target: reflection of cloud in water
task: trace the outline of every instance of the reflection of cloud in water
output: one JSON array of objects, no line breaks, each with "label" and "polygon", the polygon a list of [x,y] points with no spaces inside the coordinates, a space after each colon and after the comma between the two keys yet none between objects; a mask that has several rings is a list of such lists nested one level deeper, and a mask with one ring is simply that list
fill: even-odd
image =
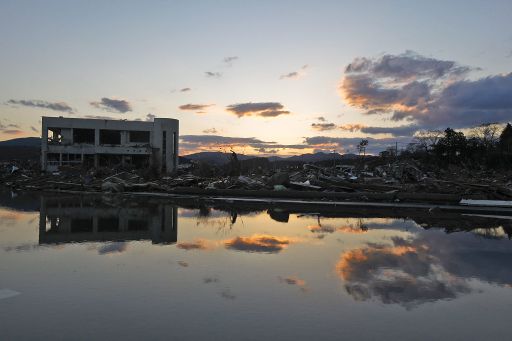
[{"label": "reflection of cloud in water", "polygon": [[43,250],[51,248],[52,249],[56,250],[63,249],[65,245],[48,245],[30,244],[26,243],[28,244],[22,244],[10,246],[7,246],[2,249],[7,252],[25,252]]},{"label": "reflection of cloud in water", "polygon": [[218,283],[219,281],[219,279],[216,277],[207,277],[203,278],[203,284]]},{"label": "reflection of cloud in water", "polygon": [[410,246],[392,246],[371,245],[367,247],[346,252],[341,257],[336,267],[338,274],[344,279],[346,291],[358,301],[368,300],[374,297],[386,304],[397,303],[409,308],[422,303],[444,299],[452,299],[461,293],[466,293],[470,291],[466,282],[451,275],[442,269],[438,264],[438,260],[428,254],[428,249],[423,246],[416,247]]},{"label": "reflection of cloud in water", "polygon": [[364,233],[370,230],[417,230],[419,226],[413,220],[386,218],[325,218],[319,217],[318,224],[306,227],[313,233],[317,233],[322,234],[338,232],[359,234]]},{"label": "reflection of cloud in water", "polygon": [[123,242],[111,242],[103,244],[99,245],[92,245],[87,248],[89,250],[97,250],[98,254],[103,255],[116,254],[121,253],[127,250],[128,244],[129,243]]},{"label": "reflection of cloud in water", "polygon": [[339,232],[357,234],[366,233],[367,229],[363,227],[347,226],[335,227],[331,225],[311,225],[307,227],[312,233],[317,233],[323,235],[327,233],[330,233]]},{"label": "reflection of cloud in water", "polygon": [[306,227],[313,233],[332,233],[336,231],[336,228],[332,226],[328,225],[311,225]]},{"label": "reflection of cloud in water", "polygon": [[181,242],[177,244],[177,247],[184,250],[207,250],[212,248],[212,246],[210,246],[206,240],[198,239],[197,240],[190,242]]},{"label": "reflection of cloud in water", "polygon": [[230,215],[229,213],[224,211],[211,209],[208,208],[200,210],[201,209],[195,209],[179,208],[178,211],[178,216],[181,218],[189,218],[208,217],[212,218],[221,217],[225,217]]},{"label": "reflection of cloud in water", "polygon": [[512,273],[508,270],[512,260],[512,250],[510,242],[505,240],[485,240],[468,233],[462,233],[447,235],[439,231],[423,231],[418,233],[414,239],[406,239],[399,237],[392,238],[392,246],[370,244],[366,247],[349,251],[341,255],[335,270],[345,282],[345,289],[355,300],[362,301],[375,298],[386,304],[397,303],[409,308],[427,302],[453,298],[471,291],[468,280],[474,278],[485,281],[501,284],[512,283]]},{"label": "reflection of cloud in water", "polygon": [[232,239],[225,242],[225,247],[229,249],[248,252],[269,253],[276,253],[281,251],[289,245],[293,241],[287,237],[278,237],[270,235],[254,235],[249,237],[236,237]]},{"label": "reflection of cloud in water", "polygon": [[183,261],[179,261],[176,263],[182,267],[188,267],[189,265],[187,262]]},{"label": "reflection of cloud in water", "polygon": [[19,213],[14,211],[7,210],[4,210],[0,211],[0,221],[17,221],[21,219],[22,217],[23,216]]},{"label": "reflection of cloud in water", "polygon": [[510,264],[512,264],[512,241],[505,239],[486,239],[471,233],[459,233],[447,235],[439,231],[421,232],[417,239],[412,242],[424,243],[430,246],[430,252],[438,258],[442,266],[451,273],[460,277],[467,278],[475,278],[480,280],[503,285],[512,284],[512,271],[510,271]]},{"label": "reflection of cloud in water", "polygon": [[19,212],[8,210],[0,209],[0,226],[15,226],[23,217],[23,215]]},{"label": "reflection of cloud in water", "polygon": [[281,283],[284,283],[290,285],[299,287],[300,290],[304,292],[308,291],[308,289],[306,286],[306,281],[301,279],[296,276],[292,276],[284,277],[279,276],[278,278]]},{"label": "reflection of cloud in water", "polygon": [[236,296],[231,292],[229,288],[226,288],[220,293],[221,297],[226,299],[228,300],[232,300],[236,299]]},{"label": "reflection of cloud in water", "polygon": [[20,292],[15,291],[10,289],[4,288],[2,289],[0,289],[0,300],[9,298],[14,297],[20,295]]}]

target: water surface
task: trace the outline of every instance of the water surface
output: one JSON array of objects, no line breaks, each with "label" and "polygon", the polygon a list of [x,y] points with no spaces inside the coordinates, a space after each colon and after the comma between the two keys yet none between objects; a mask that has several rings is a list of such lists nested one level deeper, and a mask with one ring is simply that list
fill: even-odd
[{"label": "water surface", "polygon": [[506,217],[491,218],[423,211],[349,209],[336,212],[308,212],[276,207],[239,207],[201,202],[47,195],[15,193],[0,193],[0,331],[2,339],[156,339],[341,340],[409,339],[422,340],[510,340],[509,322],[512,311],[512,243],[509,239],[512,221]]}]

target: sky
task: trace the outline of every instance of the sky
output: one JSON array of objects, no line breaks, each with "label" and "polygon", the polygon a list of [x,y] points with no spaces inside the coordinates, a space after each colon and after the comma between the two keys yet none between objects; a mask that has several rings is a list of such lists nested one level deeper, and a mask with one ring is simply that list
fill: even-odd
[{"label": "sky", "polygon": [[40,116],[151,120],[155,117],[180,119],[180,155],[209,150],[216,151],[233,149],[239,153],[258,155],[292,155],[319,151],[356,152],[356,144],[363,138],[369,139],[368,152],[375,153],[397,143],[405,147],[419,130],[454,128],[462,130],[485,122],[512,122],[512,1],[212,1],[76,1],[52,1],[0,0],[0,140],[40,135]]}]

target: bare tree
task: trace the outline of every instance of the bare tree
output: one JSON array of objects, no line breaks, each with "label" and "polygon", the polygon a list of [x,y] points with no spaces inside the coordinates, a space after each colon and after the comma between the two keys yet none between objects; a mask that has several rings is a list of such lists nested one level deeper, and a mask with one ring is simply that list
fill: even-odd
[{"label": "bare tree", "polygon": [[368,144],[368,140],[366,139],[362,139],[358,145],[357,147],[359,152],[359,155],[363,154],[364,157],[365,155],[366,148]]},{"label": "bare tree", "polygon": [[434,146],[438,143],[439,139],[443,136],[443,132],[439,130],[424,130],[416,133],[414,137],[414,142],[417,144],[418,148],[424,149],[426,153],[427,152],[435,147]]},{"label": "bare tree", "polygon": [[484,123],[472,128],[469,133],[470,137],[475,138],[486,148],[490,147],[498,142],[500,134],[503,129],[503,125],[496,123]]}]

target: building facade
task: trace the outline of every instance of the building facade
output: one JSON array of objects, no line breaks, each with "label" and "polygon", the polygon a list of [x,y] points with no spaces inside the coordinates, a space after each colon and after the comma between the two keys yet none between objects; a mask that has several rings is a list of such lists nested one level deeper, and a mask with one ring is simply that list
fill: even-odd
[{"label": "building facade", "polygon": [[160,118],[155,118],[153,122],[117,120],[89,119],[54,117],[42,117],[42,144],[41,163],[43,171],[57,171],[61,166],[81,164],[88,167],[112,167],[118,165],[132,165],[137,168],[152,167],[163,173],[171,173],[175,171],[178,164],[179,121],[174,119]]}]

